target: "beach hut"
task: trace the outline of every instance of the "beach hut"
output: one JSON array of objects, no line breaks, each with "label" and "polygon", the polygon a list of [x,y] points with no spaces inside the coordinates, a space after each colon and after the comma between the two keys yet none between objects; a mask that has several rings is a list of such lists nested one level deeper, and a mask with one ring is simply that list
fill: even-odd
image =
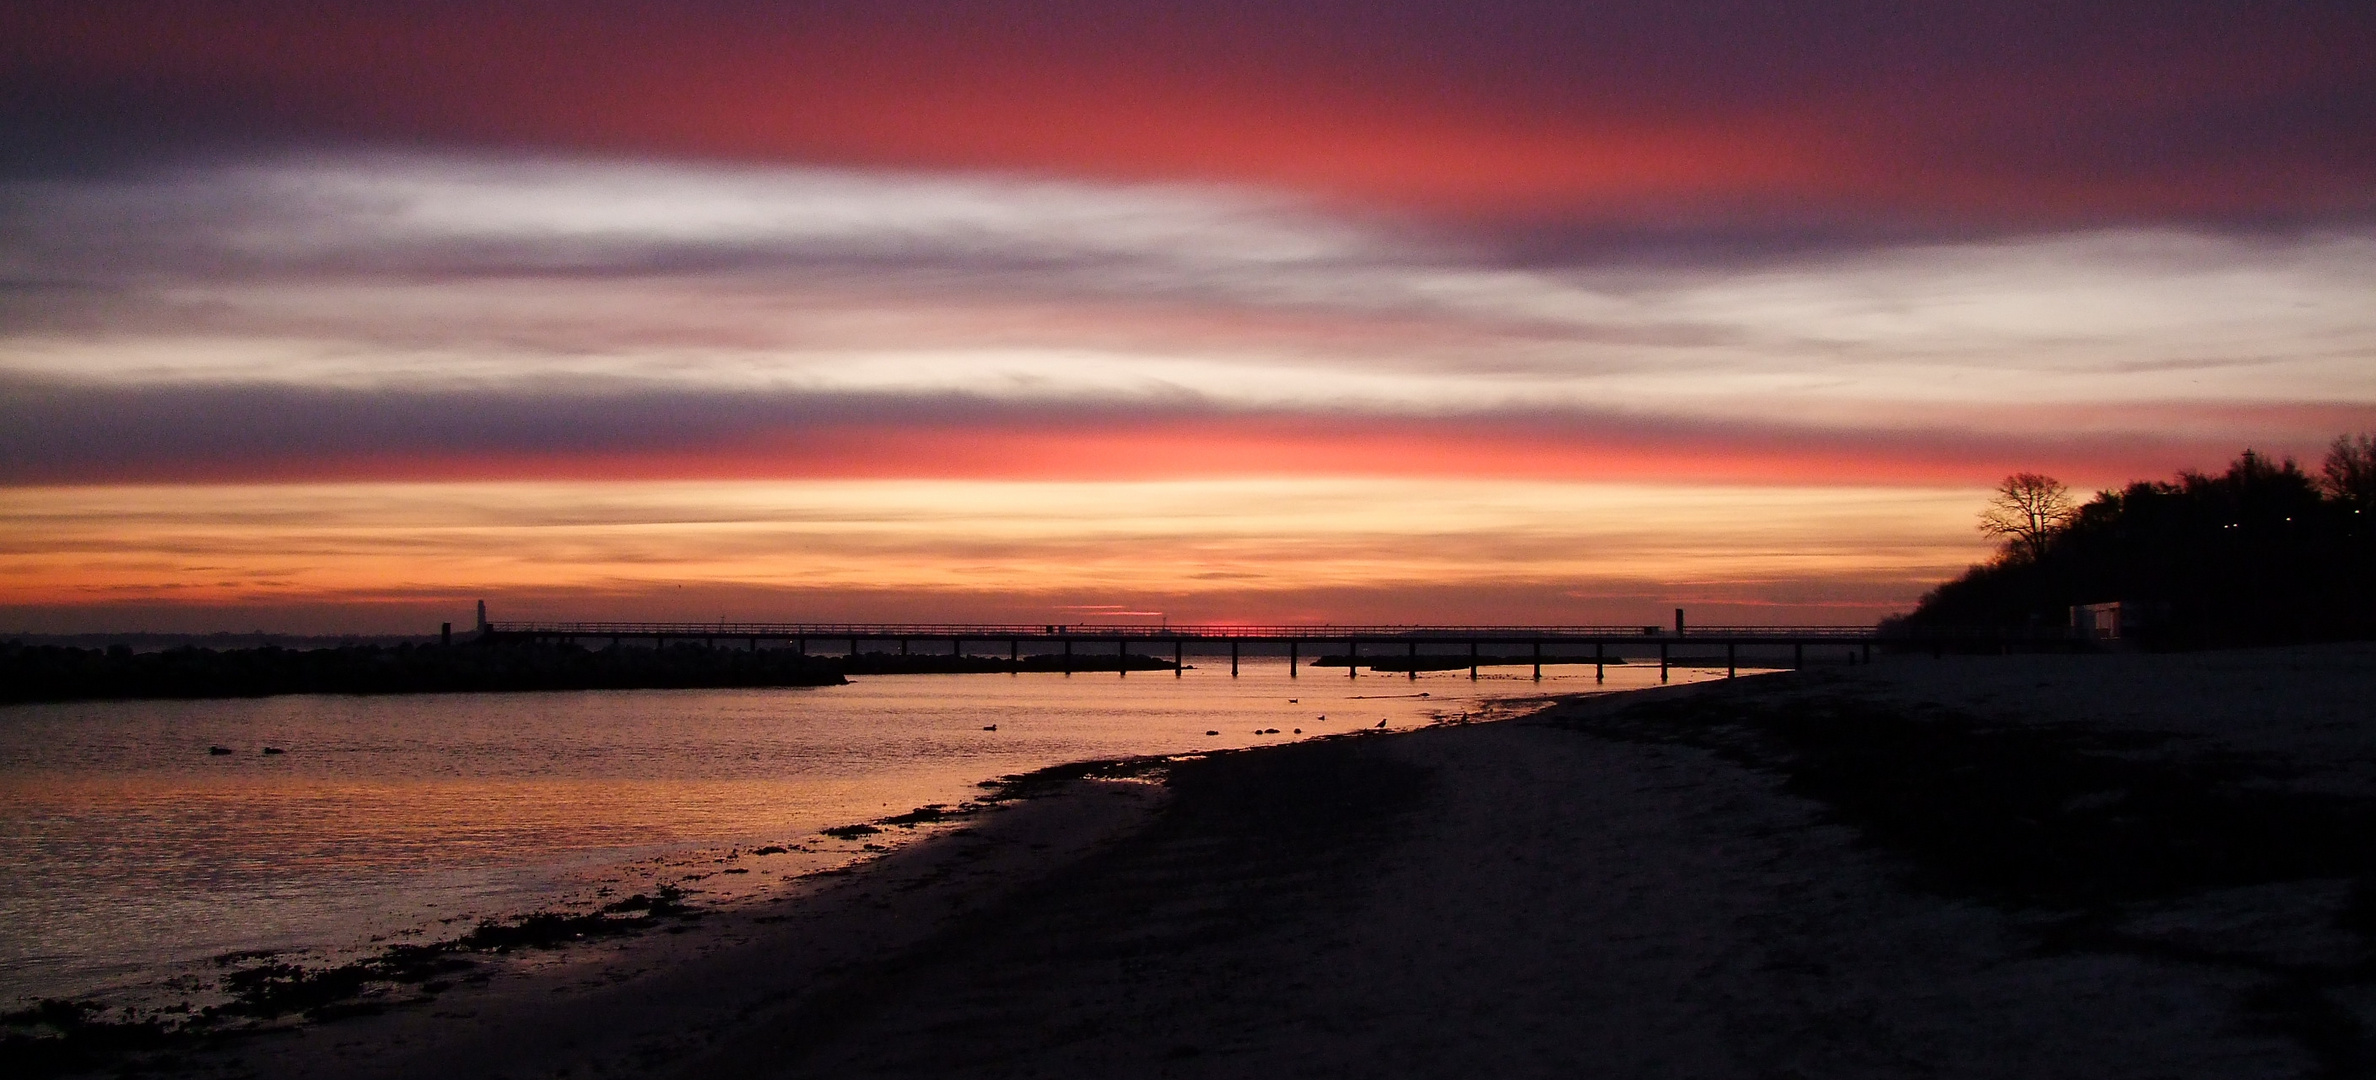
[{"label": "beach hut", "polygon": [[2114,602],[2074,605],[2070,608],[2071,626],[2080,637],[2094,640],[2115,641],[2122,639],[2124,603]]}]

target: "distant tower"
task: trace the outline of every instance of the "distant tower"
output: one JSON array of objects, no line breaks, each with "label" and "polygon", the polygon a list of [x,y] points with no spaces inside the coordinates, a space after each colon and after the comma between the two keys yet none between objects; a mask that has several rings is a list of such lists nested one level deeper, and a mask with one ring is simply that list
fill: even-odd
[{"label": "distant tower", "polygon": [[484,633],[488,627],[486,602],[482,599],[477,602],[476,623],[478,632]]}]

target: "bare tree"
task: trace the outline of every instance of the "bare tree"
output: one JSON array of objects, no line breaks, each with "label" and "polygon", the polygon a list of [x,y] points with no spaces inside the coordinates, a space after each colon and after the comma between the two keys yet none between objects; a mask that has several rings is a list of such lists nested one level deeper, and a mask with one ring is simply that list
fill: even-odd
[{"label": "bare tree", "polygon": [[2066,486],[2053,478],[2040,474],[2024,472],[2008,476],[1999,484],[1981,515],[1979,527],[1983,533],[2006,540],[2009,553],[2031,559],[2040,557],[2050,536],[2074,518],[2076,510]]},{"label": "bare tree", "polygon": [[2376,434],[2363,433],[2355,437],[2339,436],[2331,446],[2322,466],[2323,485],[2331,496],[2358,509],[2376,510]]}]

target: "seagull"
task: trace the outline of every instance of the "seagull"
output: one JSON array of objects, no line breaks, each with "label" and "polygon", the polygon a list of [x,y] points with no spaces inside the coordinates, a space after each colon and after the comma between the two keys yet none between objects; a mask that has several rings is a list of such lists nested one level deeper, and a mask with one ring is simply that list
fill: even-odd
[{"label": "seagull", "polygon": [[1388,719],[1382,718],[1375,727],[1384,728],[1388,726]]}]

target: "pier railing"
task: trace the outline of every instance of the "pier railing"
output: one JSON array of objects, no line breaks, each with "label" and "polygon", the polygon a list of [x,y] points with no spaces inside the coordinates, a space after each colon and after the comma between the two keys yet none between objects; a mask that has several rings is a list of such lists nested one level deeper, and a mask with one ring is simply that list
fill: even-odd
[{"label": "pier railing", "polygon": [[[720,622],[597,621],[575,622],[486,622],[479,627],[484,640],[576,641],[580,639],[649,640],[657,647],[675,641],[739,642],[756,652],[763,641],[779,642],[806,652],[810,644],[844,641],[854,657],[861,642],[897,641],[903,657],[914,642],[945,643],[951,656],[964,655],[966,644],[1005,642],[1010,662],[1021,662],[1023,641],[1061,645],[1061,670],[1071,673],[1076,645],[1104,643],[1126,659],[1134,644],[1170,646],[1175,674],[1183,670],[1186,644],[1227,645],[1231,675],[1238,674],[1244,645],[1287,645],[1290,675],[1301,666],[1304,646],[1313,645],[1313,664],[1343,663],[1350,678],[1367,662],[1375,670],[1401,670],[1415,680],[1423,664],[1443,668],[1443,656],[1421,650],[1466,645],[1466,665],[1473,680],[1486,665],[1530,664],[1537,680],[1546,664],[1591,664],[1600,678],[1609,664],[1627,664],[1627,654],[1656,657],[1663,683],[1673,665],[1720,657],[1729,678],[1752,650],[1786,656],[1789,668],[1804,667],[1812,648],[1846,646],[1850,662],[1870,662],[1875,649],[1972,652],[2086,647],[2072,632],[2048,628],[2010,632],[2002,628],[1742,625],[1667,627],[1652,625],[1540,625],[1101,623],[1093,624]],[[1330,647],[1342,647],[1343,659],[1323,658]],[[1380,657],[1379,647],[1401,655]]]},{"label": "pier railing", "polygon": [[500,621],[487,623],[484,630],[503,637],[624,637],[801,639],[814,638],[1003,640],[1008,639],[1107,639],[1262,642],[1363,640],[1367,641],[1482,642],[1714,639],[1824,640],[1863,641],[1877,638],[1872,626],[1693,626],[1679,634],[1669,627],[1646,625],[1254,624],[1123,624],[704,622],[591,621],[585,622]]}]

